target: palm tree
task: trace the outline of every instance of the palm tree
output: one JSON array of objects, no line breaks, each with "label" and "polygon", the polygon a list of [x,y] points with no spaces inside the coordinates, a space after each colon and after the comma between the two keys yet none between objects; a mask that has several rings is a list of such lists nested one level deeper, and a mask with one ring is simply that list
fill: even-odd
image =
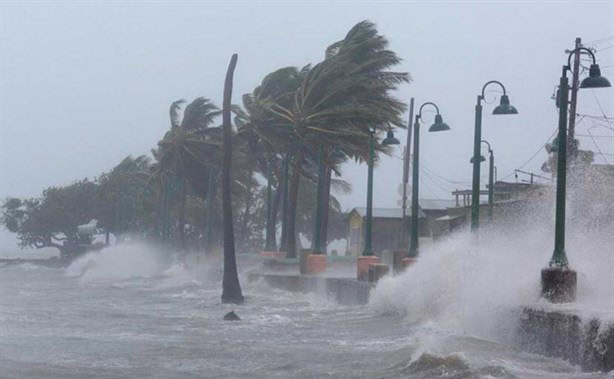
[{"label": "palm tree", "polygon": [[[234,104],[232,109],[235,114],[235,123],[237,127],[237,139],[244,142],[247,146],[249,179],[256,170],[267,179],[268,205],[269,212],[267,219],[265,249],[272,250],[276,249],[276,240],[275,236],[277,212],[281,198],[281,171],[282,161],[281,156],[285,154],[289,135],[291,129],[286,120],[269,111],[270,103],[277,102],[285,105],[291,103],[293,95],[310,66],[306,66],[301,70],[294,67],[285,67],[268,74],[252,93],[243,95],[242,100],[242,108]],[[241,234],[245,237],[251,202],[251,187],[248,187]],[[272,192],[276,183],[277,190],[273,199]]]},{"label": "palm tree", "polygon": [[112,232],[117,235],[129,229],[134,232],[146,232],[150,225],[147,219],[148,200],[150,199],[147,183],[148,172],[150,168],[150,158],[144,155],[135,158],[131,156],[126,157],[108,173],[104,173],[98,178],[99,188],[97,192],[97,212],[101,227],[105,228],[107,244],[109,240],[109,233]]},{"label": "palm tree", "polygon": [[227,70],[224,87],[222,114],[223,122],[223,143],[222,147],[223,155],[222,178],[223,215],[224,233],[224,265],[223,282],[222,303],[241,303],[244,301],[238,277],[235,253],[235,246],[232,216],[231,187],[232,144],[231,115],[231,105],[233,78],[234,71],[238,58],[237,54],[233,54]]},{"label": "palm tree", "polygon": [[[168,192],[173,183],[178,183],[180,193],[177,228],[180,244],[185,251],[186,246],[185,233],[185,204],[190,184],[192,188],[199,188],[206,187],[205,177],[219,160],[219,141],[215,138],[216,134],[215,128],[209,128],[220,114],[219,109],[208,99],[199,97],[185,107],[182,118],[180,115],[181,105],[185,103],[184,99],[173,102],[170,108],[170,114],[171,128],[159,143],[156,158],[159,162],[158,170],[166,175],[161,176],[162,192],[164,197],[163,214],[163,219],[168,219]],[[163,235],[169,226],[163,225]]]},{"label": "palm tree", "polygon": [[402,83],[409,82],[409,75],[405,73],[385,71],[390,67],[400,63],[400,58],[392,51],[387,49],[388,42],[385,37],[378,34],[374,24],[364,20],[352,28],[343,40],[336,43],[330,47],[326,59],[315,66],[307,74],[295,94],[293,103],[289,106],[278,103],[271,104],[270,110],[288,122],[291,126],[294,156],[292,176],[289,189],[288,242],[288,257],[296,257],[296,211],[300,176],[308,146],[328,145],[335,146],[349,157],[366,160],[368,139],[372,129],[383,131],[387,124],[405,127],[400,117],[406,106],[390,94]]}]

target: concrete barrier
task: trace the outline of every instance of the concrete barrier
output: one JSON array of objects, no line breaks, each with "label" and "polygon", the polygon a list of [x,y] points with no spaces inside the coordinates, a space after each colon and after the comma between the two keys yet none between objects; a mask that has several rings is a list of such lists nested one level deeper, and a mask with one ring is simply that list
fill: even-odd
[{"label": "concrete barrier", "polygon": [[584,320],[578,315],[560,311],[543,310],[528,308],[524,308],[519,324],[518,331],[521,347],[536,354],[562,358],[573,364],[578,365],[585,371],[606,371],[614,370],[614,323],[605,323],[597,318],[592,318]]},{"label": "concrete barrier", "polygon": [[316,276],[306,276],[293,274],[250,272],[247,275],[249,281],[262,280],[272,287],[294,292],[305,293],[318,293],[342,305],[363,305],[368,303],[370,291],[374,287],[374,283],[370,283],[365,281],[359,281],[353,278],[340,278]]},{"label": "concrete barrier", "polygon": [[389,271],[389,266],[385,264],[381,263],[376,263],[378,264],[371,264],[369,265],[368,274],[368,281],[372,283],[375,283],[385,276],[388,275]]}]

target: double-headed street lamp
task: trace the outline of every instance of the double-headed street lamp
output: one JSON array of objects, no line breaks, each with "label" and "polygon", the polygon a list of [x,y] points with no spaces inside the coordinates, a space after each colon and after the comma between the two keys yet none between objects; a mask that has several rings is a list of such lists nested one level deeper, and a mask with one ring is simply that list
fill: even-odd
[{"label": "double-headed street lamp", "polygon": [[429,128],[429,132],[437,132],[450,130],[450,127],[444,122],[439,112],[437,105],[431,102],[425,102],[420,108],[415,118],[414,131],[413,151],[412,182],[412,196],[411,219],[411,230],[408,257],[413,258],[417,257],[419,246],[418,232],[419,232],[418,218],[419,210],[419,140],[420,134],[420,120],[423,118],[421,112],[425,106],[430,105],[436,109],[436,114],[434,124]]},{"label": "double-headed street lamp", "polygon": [[553,255],[548,268],[543,269],[541,273],[542,291],[543,296],[553,302],[567,302],[575,300],[576,288],[576,272],[569,269],[565,249],[565,224],[566,190],[567,142],[567,122],[569,85],[566,71],[571,71],[571,58],[576,52],[585,51],[589,53],[593,61],[589,71],[589,76],[581,81],[580,88],[598,88],[611,87],[609,81],[601,75],[600,69],[596,62],[595,56],[592,51],[583,47],[575,49],[569,53],[567,65],[563,66],[560,81],[560,88],[559,125],[556,150],[557,154],[556,208],[555,217],[555,243]]},{"label": "double-headed street lamp", "polygon": [[[373,189],[373,170],[375,150],[375,129],[370,130],[369,143],[368,180],[367,195],[366,223],[365,221],[365,244],[362,256],[373,256],[372,241],[372,211]],[[397,145],[401,143],[395,136],[390,126],[386,138],[382,141],[382,145]]]},{"label": "double-headed street lamp", "polygon": [[[494,155],[493,151],[489,142],[485,140],[480,141],[488,146],[489,158],[489,179],[488,202],[488,217],[492,220],[493,213],[494,193],[493,194],[494,188]],[[481,154],[480,156],[480,163],[486,160]],[[472,165],[474,162],[474,157],[469,160]]]},{"label": "double-headed street lamp", "polygon": [[482,107],[481,103],[485,97],[485,89],[491,84],[498,84],[503,90],[503,94],[500,99],[500,103],[492,112],[493,115],[501,115],[518,114],[517,109],[511,105],[504,86],[500,81],[492,80],[486,83],[482,89],[481,95],[478,95],[475,111],[475,121],[474,144],[473,163],[472,194],[471,231],[477,231],[479,227],[480,185],[480,155],[481,135],[482,113]]}]

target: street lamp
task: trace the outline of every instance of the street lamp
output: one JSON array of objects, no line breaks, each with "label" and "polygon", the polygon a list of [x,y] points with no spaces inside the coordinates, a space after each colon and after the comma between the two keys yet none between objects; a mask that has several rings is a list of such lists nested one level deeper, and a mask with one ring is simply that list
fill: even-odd
[{"label": "street lamp", "polygon": [[434,124],[429,128],[429,132],[437,132],[450,130],[450,127],[444,122],[439,112],[437,105],[431,102],[426,102],[420,107],[415,119],[414,129],[412,179],[412,196],[411,219],[411,231],[408,257],[412,258],[416,258],[418,254],[419,244],[418,235],[419,227],[418,223],[419,203],[419,151],[420,121],[422,117],[421,113],[423,108],[428,105],[432,105],[436,110],[437,113],[435,117]]},{"label": "street lamp", "polygon": [[479,214],[480,182],[480,163],[479,159],[480,155],[481,134],[482,114],[482,107],[481,103],[485,96],[485,89],[491,84],[498,84],[503,90],[503,94],[500,99],[500,103],[492,112],[493,115],[503,115],[518,114],[517,109],[511,105],[504,86],[500,81],[492,80],[486,83],[483,87],[481,93],[477,98],[477,102],[475,110],[475,121],[473,165],[472,194],[471,230],[475,232],[479,229]]},{"label": "street lamp", "polygon": [[[370,130],[369,141],[369,150],[368,173],[367,202],[365,230],[365,244],[362,256],[373,256],[372,241],[372,215],[373,181],[373,170],[375,150],[375,129]],[[391,127],[389,126],[387,133],[387,137],[382,141],[382,145],[397,145],[401,142],[395,137]]]},{"label": "street lamp", "polygon": [[[492,222],[494,197],[493,193],[494,189],[494,155],[490,143],[485,140],[480,141],[488,146],[489,158],[489,179],[488,202],[489,205],[488,210],[488,216]],[[479,159],[480,163],[486,160],[481,154]],[[474,161],[474,156],[469,160],[472,165]]]},{"label": "street lamp", "polygon": [[[379,259],[373,254],[372,243],[372,211],[373,189],[373,170],[375,150],[375,128],[369,131],[369,147],[368,170],[367,201],[365,227],[365,238],[364,249],[361,256],[357,258],[357,279],[363,281],[368,279],[369,265],[373,263],[374,264],[379,262]],[[382,145],[395,145],[400,144],[399,140],[395,138],[391,127],[389,126],[387,133],[387,137],[382,141]]]},{"label": "street lamp", "polygon": [[611,87],[609,81],[601,75],[600,69],[596,62],[595,56],[592,51],[583,47],[575,49],[569,53],[567,65],[563,66],[560,81],[559,127],[557,141],[558,145],[556,149],[557,155],[556,209],[555,216],[555,240],[553,254],[548,267],[541,271],[542,296],[553,302],[569,302],[575,300],[577,279],[575,271],[568,268],[568,262],[565,250],[565,219],[566,197],[566,172],[567,150],[567,114],[569,83],[568,85],[567,71],[571,71],[571,57],[577,52],[582,50],[589,53],[593,61],[589,71],[589,76],[581,81],[580,88],[600,88]]}]

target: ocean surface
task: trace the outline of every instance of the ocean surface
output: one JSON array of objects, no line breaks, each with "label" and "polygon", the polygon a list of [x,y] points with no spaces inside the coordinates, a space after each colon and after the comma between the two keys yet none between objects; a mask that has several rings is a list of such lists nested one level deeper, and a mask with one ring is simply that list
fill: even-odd
[{"label": "ocean surface", "polygon": [[[416,275],[385,280],[374,292],[370,306],[340,306],[317,295],[294,294],[270,288],[265,283],[242,281],[246,302],[239,306],[220,304],[221,269],[216,265],[186,267],[143,245],[119,245],[81,258],[66,268],[58,269],[25,264],[0,266],[0,377],[5,378],[600,378],[613,377],[602,373],[585,373],[564,361],[523,352],[508,340],[512,308],[484,315],[493,322],[477,319],[455,302],[447,309],[441,302],[449,292],[446,282],[437,285],[445,290],[438,297],[432,288],[416,298],[411,280],[423,280],[425,288],[431,284],[419,272],[433,271],[428,259],[416,266]],[[223,321],[224,314],[233,310],[242,318],[240,322]],[[483,313],[477,300],[475,311]],[[451,263],[448,274],[456,270]]]}]

